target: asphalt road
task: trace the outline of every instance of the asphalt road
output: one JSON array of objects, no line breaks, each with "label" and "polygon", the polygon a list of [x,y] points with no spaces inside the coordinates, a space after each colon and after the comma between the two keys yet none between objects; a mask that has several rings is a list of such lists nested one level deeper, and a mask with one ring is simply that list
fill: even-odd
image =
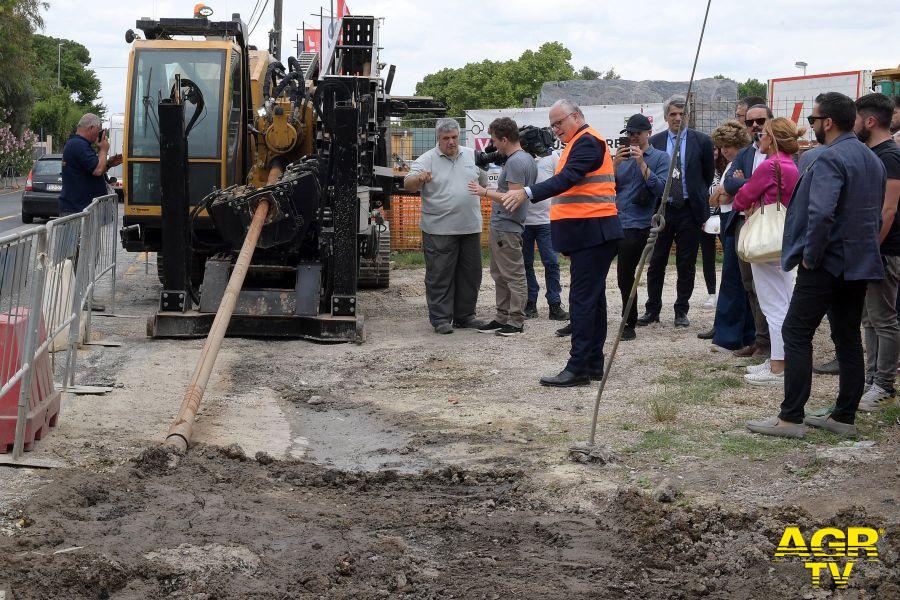
[{"label": "asphalt road", "polygon": [[29,228],[34,225],[26,225],[22,222],[21,215],[21,201],[22,189],[18,190],[8,190],[0,189],[0,236]]}]

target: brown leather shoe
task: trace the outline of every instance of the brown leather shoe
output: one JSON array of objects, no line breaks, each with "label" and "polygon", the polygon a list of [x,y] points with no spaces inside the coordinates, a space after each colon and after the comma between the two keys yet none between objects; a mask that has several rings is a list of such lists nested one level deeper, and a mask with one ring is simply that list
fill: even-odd
[{"label": "brown leather shoe", "polygon": [[770,358],[771,354],[771,348],[769,347],[756,346],[754,351],[751,357],[755,359],[763,359]]},{"label": "brown leather shoe", "polygon": [[741,348],[732,352],[733,356],[741,358],[747,358],[752,357],[757,348],[756,344],[752,344],[743,348]]}]

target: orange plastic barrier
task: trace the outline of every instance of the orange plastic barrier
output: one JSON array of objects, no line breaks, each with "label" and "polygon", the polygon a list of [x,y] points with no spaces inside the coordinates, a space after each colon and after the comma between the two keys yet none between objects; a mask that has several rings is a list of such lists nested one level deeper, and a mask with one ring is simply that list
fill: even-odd
[{"label": "orange plastic barrier", "polygon": [[[394,195],[391,199],[391,209],[383,211],[390,224],[391,234],[391,251],[422,251],[422,244],[420,224],[421,210],[421,196],[400,196]],[[491,201],[483,198],[481,207],[483,219],[481,246],[487,248],[488,240],[488,231],[491,209]]]}]

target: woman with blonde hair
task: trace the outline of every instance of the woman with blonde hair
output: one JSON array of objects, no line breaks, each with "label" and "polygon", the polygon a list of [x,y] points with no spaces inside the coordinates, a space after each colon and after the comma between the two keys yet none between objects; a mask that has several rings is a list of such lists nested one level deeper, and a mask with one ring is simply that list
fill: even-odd
[{"label": "woman with blonde hair", "polygon": [[[780,116],[766,123],[758,143],[759,149],[768,156],[734,198],[733,209],[747,211],[748,215],[763,205],[774,205],[780,202],[781,207],[773,206],[767,210],[785,210],[799,178],[799,172],[792,158],[799,150],[798,140],[806,132],[789,119]],[[749,367],[745,380],[752,385],[769,386],[782,386],[784,379],[784,347],[781,328],[790,303],[794,282],[795,272],[786,272],[781,268],[780,259],[771,262],[755,263],[751,266],[759,304],[769,326],[771,341],[771,359],[759,365]]]},{"label": "woman with blonde hair", "polygon": [[[723,261],[720,287],[716,305],[714,325],[710,331],[697,334],[702,339],[712,339],[712,351],[733,351],[747,346],[753,343],[756,335],[752,312],[742,281],[736,246],[735,220],[732,212],[732,199],[720,183],[714,182],[710,195],[710,206],[721,211],[721,238],[723,250]],[[726,121],[715,129],[711,135],[713,143],[728,164],[724,169],[721,179],[732,167],[731,163],[739,151],[751,143],[750,133],[743,124],[736,121]]]}]

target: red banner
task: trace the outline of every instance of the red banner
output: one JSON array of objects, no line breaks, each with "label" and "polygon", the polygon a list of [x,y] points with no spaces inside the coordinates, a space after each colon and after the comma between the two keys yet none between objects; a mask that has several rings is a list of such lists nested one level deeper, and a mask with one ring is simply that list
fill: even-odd
[{"label": "red banner", "polygon": [[314,30],[306,29],[304,33],[303,47],[305,52],[321,52],[321,30]]},{"label": "red banner", "polygon": [[345,0],[338,0],[337,7],[337,14],[336,16],[341,18],[344,16],[350,15],[350,12]]}]

